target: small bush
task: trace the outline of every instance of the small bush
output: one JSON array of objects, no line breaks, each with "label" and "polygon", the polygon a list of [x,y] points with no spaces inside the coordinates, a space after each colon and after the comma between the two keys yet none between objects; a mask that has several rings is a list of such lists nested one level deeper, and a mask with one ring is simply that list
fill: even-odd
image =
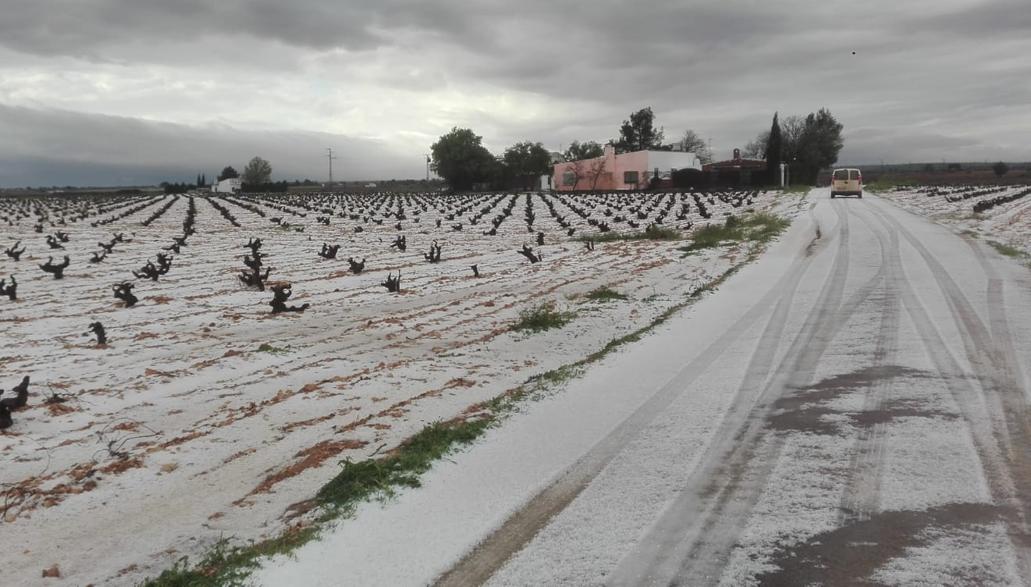
[{"label": "small bush", "polygon": [[523,331],[538,332],[555,328],[561,328],[573,320],[575,314],[571,312],[561,312],[557,311],[553,302],[549,302],[523,310],[520,314],[518,322],[510,328],[514,331]]},{"label": "small bush", "polygon": [[276,347],[271,345],[267,343],[263,343],[258,347],[257,352],[265,352],[273,354],[282,354],[288,352],[287,349]]},{"label": "small bush", "polygon": [[704,249],[716,247],[721,243],[728,240],[739,240],[737,230],[733,228],[729,229],[725,226],[717,225],[707,225],[696,230],[692,235],[692,243],[681,250],[689,253]]},{"label": "small bush", "polygon": [[585,294],[585,298],[589,300],[596,301],[627,300],[629,297],[605,286],[602,286]]},{"label": "small bush", "polygon": [[789,226],[790,222],[775,215],[764,213],[758,213],[741,217],[729,216],[722,225],[710,225],[697,229],[692,235],[692,243],[680,249],[686,253],[694,253],[700,250],[717,247],[724,242],[751,242],[763,244],[768,242],[781,233]]}]

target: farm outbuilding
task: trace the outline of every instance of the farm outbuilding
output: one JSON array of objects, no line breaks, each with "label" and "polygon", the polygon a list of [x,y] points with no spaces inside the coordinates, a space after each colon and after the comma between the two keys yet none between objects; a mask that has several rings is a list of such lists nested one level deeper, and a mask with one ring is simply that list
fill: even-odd
[{"label": "farm outbuilding", "polygon": [[701,162],[695,153],[685,152],[644,150],[618,154],[610,143],[604,147],[604,154],[600,157],[578,161],[562,162],[554,165],[554,182],[556,191],[599,190],[633,190],[647,187],[652,178],[668,179],[674,171],[684,169],[701,169]]},{"label": "farm outbuilding", "polygon": [[215,193],[233,193],[241,191],[242,187],[242,181],[238,178],[228,178],[217,182],[211,186],[211,191]]},{"label": "farm outbuilding", "polygon": [[703,166],[703,170],[710,173],[716,184],[722,185],[745,186],[754,184],[753,177],[760,178],[765,178],[767,164],[766,160],[743,158],[739,148],[734,148],[732,159],[710,163]]}]

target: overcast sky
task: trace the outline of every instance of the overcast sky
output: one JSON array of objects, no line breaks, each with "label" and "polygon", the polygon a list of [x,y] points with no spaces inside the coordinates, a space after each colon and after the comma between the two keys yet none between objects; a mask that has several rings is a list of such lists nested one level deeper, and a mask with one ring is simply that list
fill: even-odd
[{"label": "overcast sky", "polygon": [[688,127],[710,139],[719,158],[768,127],[772,113],[804,114],[827,106],[846,128],[841,162],[857,163],[1031,159],[1031,8],[1027,0],[671,1],[407,0],[4,0],[0,20],[0,186],[69,184],[122,185],[191,179],[199,172],[212,176],[229,163],[240,169],[255,154],[271,160],[275,179],[326,178],[325,147],[338,150],[334,176],[344,179],[422,178],[429,145],[453,126],[471,127],[495,153],[520,140],[540,141],[554,151],[574,140],[605,141],[617,135],[620,122],[636,109],[651,105],[670,140]]}]

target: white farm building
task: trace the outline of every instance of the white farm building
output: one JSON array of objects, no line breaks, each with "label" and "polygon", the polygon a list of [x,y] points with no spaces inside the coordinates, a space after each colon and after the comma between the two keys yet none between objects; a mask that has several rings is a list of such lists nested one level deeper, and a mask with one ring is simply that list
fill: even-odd
[{"label": "white farm building", "polygon": [[241,191],[242,187],[242,181],[238,178],[228,178],[212,184],[211,191],[217,193],[233,193]]}]

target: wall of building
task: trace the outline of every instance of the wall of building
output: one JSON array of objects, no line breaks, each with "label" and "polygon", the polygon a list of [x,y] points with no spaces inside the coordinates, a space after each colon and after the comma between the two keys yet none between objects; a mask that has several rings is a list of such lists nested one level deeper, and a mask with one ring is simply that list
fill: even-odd
[{"label": "wall of building", "polygon": [[242,181],[238,178],[230,178],[217,182],[211,186],[212,192],[221,193],[232,193],[240,190],[242,186]]},{"label": "wall of building", "polygon": [[[603,157],[576,162],[562,162],[554,165],[555,190],[560,191],[587,190],[629,190],[646,188],[654,174],[655,169],[659,168],[660,176],[668,176],[673,169],[700,169],[700,162],[695,154],[682,152],[648,151],[638,151],[616,155],[612,145],[607,145]],[[574,186],[566,182],[566,173],[574,173],[578,162],[581,168],[580,179]],[[595,184],[593,171],[603,161],[604,169]]]},{"label": "wall of building", "polygon": [[701,161],[694,153],[686,152],[649,151],[649,165],[652,170],[658,168],[661,173],[665,174],[677,169],[701,169]]}]

